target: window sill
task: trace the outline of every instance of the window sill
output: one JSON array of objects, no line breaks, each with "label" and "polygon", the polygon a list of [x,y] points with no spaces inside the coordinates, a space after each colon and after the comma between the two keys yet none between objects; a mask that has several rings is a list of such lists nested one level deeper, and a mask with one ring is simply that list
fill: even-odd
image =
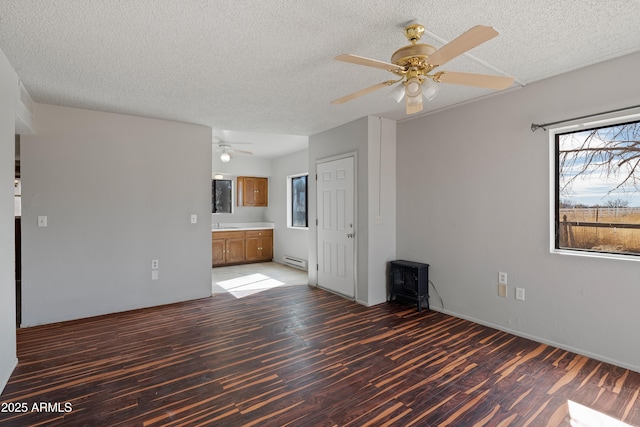
[{"label": "window sill", "polygon": [[297,230],[307,230],[307,232],[309,228],[307,227],[299,227],[291,226],[287,226],[287,228]]},{"label": "window sill", "polygon": [[556,254],[563,255],[583,257],[592,258],[607,259],[627,261],[640,261],[640,256],[608,253],[601,253],[584,251],[563,249],[554,249],[550,250],[552,254]]}]

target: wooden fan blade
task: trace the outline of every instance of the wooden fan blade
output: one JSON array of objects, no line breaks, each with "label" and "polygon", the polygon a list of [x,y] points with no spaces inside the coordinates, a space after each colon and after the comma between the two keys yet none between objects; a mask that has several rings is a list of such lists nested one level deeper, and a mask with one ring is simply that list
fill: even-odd
[{"label": "wooden fan blade", "polygon": [[485,42],[493,38],[499,34],[496,30],[491,27],[478,25],[473,27],[444,46],[439,49],[427,58],[427,62],[434,66],[440,66],[460,55]]},{"label": "wooden fan blade", "polygon": [[387,81],[380,83],[364,89],[358,91],[335,100],[331,101],[331,104],[341,104],[349,101],[372,92],[395,83],[395,81]]},{"label": "wooden fan blade", "polygon": [[336,57],[335,59],[345,62],[377,68],[383,69],[388,71],[403,70],[406,68],[394,64],[382,61],[367,58],[355,55],[347,54],[343,54]]},{"label": "wooden fan blade", "polygon": [[514,77],[488,75],[471,73],[455,72],[440,72],[435,75],[434,80],[438,82],[463,85],[487,88],[498,90],[506,89],[514,83]]}]

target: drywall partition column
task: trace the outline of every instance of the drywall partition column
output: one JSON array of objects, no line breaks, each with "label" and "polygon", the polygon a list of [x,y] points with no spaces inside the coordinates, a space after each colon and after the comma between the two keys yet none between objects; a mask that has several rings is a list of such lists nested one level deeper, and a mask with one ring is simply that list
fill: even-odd
[{"label": "drywall partition column", "polygon": [[[640,52],[527,85],[523,88],[398,124],[397,152],[397,250],[399,258],[419,256],[431,265],[430,275],[450,313],[640,371],[640,340],[635,339],[640,318],[638,303],[640,299],[640,262],[549,254],[550,171],[548,134],[544,131],[530,132],[531,123],[550,122],[640,104],[640,94],[636,89]],[[498,271],[508,272],[509,291],[507,299],[497,296]],[[514,298],[514,287],[526,289],[526,301],[519,301]],[[603,76],[617,76],[605,85],[594,84]]]},{"label": "drywall partition column", "polygon": [[[270,180],[269,197],[266,220],[275,224],[276,231],[274,235],[274,261],[282,263],[285,255],[293,256],[307,261],[309,257],[308,248],[308,230],[287,228],[287,211],[290,207],[287,202],[287,177],[291,175],[308,173],[308,150],[304,150],[271,160],[273,173]],[[314,174],[309,174],[308,186],[312,186],[311,179],[315,180]]]},{"label": "drywall partition column", "polygon": [[15,110],[18,80],[16,74],[0,49],[0,391],[1,393],[17,362],[16,350],[15,289],[14,206],[14,193],[13,188],[15,164]]},{"label": "drywall partition column", "polygon": [[369,120],[368,179],[369,184],[368,205],[368,237],[369,241],[368,254],[368,305],[373,305],[385,302],[387,297],[386,265],[390,261],[396,259],[396,121],[370,116]]},{"label": "drywall partition column", "polygon": [[[211,296],[210,192],[211,176],[211,128],[202,126],[48,105],[37,105],[38,135],[25,137],[21,140],[21,158],[23,193],[23,268],[22,273],[23,325],[27,326],[91,316]],[[152,280],[151,262],[159,259],[158,280]],[[47,227],[38,227],[38,216],[47,216]],[[198,214],[198,223],[190,223],[191,214]]]}]

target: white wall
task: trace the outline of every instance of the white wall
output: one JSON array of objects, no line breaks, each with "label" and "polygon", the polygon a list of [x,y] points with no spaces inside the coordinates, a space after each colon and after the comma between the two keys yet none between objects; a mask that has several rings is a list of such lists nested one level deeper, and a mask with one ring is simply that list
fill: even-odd
[{"label": "white wall", "polygon": [[220,153],[214,150],[212,152],[212,169],[213,173],[219,173],[236,176],[248,176],[267,177],[271,176],[271,160],[249,155],[234,154],[230,162],[225,163],[220,160]]},{"label": "white wall", "polygon": [[[202,126],[48,105],[37,105],[38,134],[21,139],[22,213],[22,271],[23,325],[27,326],[97,315],[209,296],[211,292],[210,264],[211,260],[210,229],[211,189],[211,129]],[[151,259],[159,259],[159,280],[151,281]],[[37,228],[37,216],[48,216],[48,227]],[[189,223],[192,212],[202,219],[196,224]]]},{"label": "white wall", "polygon": [[[543,123],[640,104],[640,92],[636,91],[640,54],[634,54],[536,83],[474,103],[399,124],[397,144],[397,257],[431,264],[430,275],[441,295],[447,312],[640,371],[640,340],[636,339],[640,316],[640,262],[549,254],[549,136],[545,131],[530,132],[531,122]],[[507,299],[496,296],[498,271],[508,272],[509,294]],[[514,300],[514,287],[526,288],[525,302]]]},{"label": "white wall", "polygon": [[[273,222],[275,226],[274,241],[274,261],[282,263],[285,255],[294,256],[308,261],[308,230],[287,228],[287,211],[289,207],[287,203],[287,177],[291,175],[309,173],[308,160],[308,150],[302,150],[279,158],[273,159],[271,165],[273,173],[269,182],[269,206],[266,212],[266,221]],[[310,174],[309,181],[309,187],[314,176]]]},{"label": "white wall", "polygon": [[17,97],[18,78],[1,49],[0,52],[0,393],[3,390],[17,362],[16,349],[15,267],[14,197],[13,193],[15,150],[15,109]]},{"label": "white wall", "polygon": [[[355,121],[309,137],[309,172],[315,174],[317,160],[353,152],[357,153],[356,174],[357,186],[357,215],[356,236],[357,254],[356,299],[359,303],[366,305],[378,304],[386,300],[386,278],[384,273],[387,262],[395,258],[395,175],[395,122],[374,117],[365,117]],[[315,223],[317,216],[316,185],[313,179],[309,189],[309,279],[311,284],[317,284],[317,274],[314,267],[317,262],[317,230]],[[380,195],[382,224],[376,224],[375,220],[378,215],[378,199]],[[377,161],[382,154],[383,162]]]}]

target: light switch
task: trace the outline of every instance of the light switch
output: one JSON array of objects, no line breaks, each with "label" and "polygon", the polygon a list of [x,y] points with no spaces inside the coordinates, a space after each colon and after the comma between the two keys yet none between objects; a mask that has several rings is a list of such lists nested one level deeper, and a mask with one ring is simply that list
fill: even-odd
[{"label": "light switch", "polygon": [[191,224],[196,224],[197,222],[197,214],[191,214]]},{"label": "light switch", "polygon": [[47,227],[47,216],[38,216],[38,227]]}]

